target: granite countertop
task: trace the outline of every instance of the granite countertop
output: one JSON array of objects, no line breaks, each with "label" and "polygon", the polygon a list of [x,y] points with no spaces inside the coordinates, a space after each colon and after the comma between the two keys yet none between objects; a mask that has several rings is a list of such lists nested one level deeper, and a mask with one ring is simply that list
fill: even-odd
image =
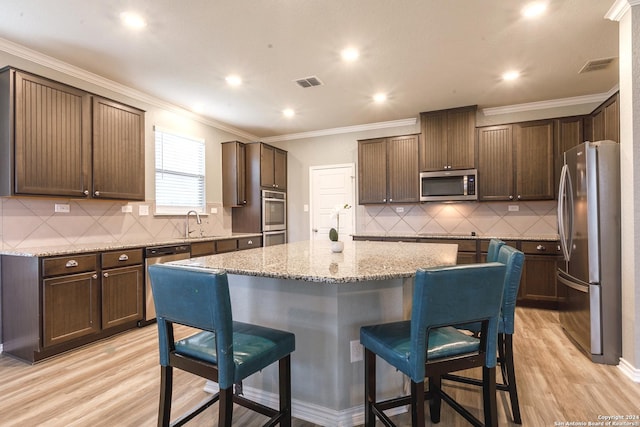
[{"label": "granite countertop", "polygon": [[31,257],[57,256],[84,253],[99,252],[158,246],[188,244],[196,242],[231,239],[234,238],[257,237],[263,235],[260,233],[233,233],[228,235],[206,236],[186,239],[181,238],[162,240],[130,242],[125,243],[121,242],[92,243],[56,246],[39,246],[31,248],[10,249],[0,250],[0,255],[7,255]]},{"label": "granite countertop", "polygon": [[414,276],[417,268],[447,265],[454,265],[456,261],[458,244],[444,244],[354,241],[345,241],[343,253],[331,253],[329,240],[297,242],[236,252],[213,255],[172,262],[170,264],[225,270],[228,274],[233,274],[328,283],[347,283],[372,280],[381,280],[410,277]]},{"label": "granite countertop", "polygon": [[487,240],[493,238],[497,238],[502,240],[523,241],[556,241],[559,239],[559,235],[555,234],[517,236],[509,235],[482,235],[460,234],[432,234],[426,233],[422,234],[400,233],[354,233],[352,237],[365,238],[384,238],[411,239],[415,238],[432,239],[456,239],[479,240],[477,239]]}]

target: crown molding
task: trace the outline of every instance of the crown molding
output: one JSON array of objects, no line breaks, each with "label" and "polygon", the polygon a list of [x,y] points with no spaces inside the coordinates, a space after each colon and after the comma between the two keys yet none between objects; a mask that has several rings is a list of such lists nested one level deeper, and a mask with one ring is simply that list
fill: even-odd
[{"label": "crown molding", "polygon": [[616,0],[604,17],[610,20],[619,22],[622,18],[633,6],[640,5],[640,0]]},{"label": "crown molding", "polygon": [[87,82],[111,91],[145,103],[180,115],[198,122],[235,135],[251,140],[259,140],[257,136],[236,128],[201,116],[181,107],[132,88],[121,84],[85,70],[26,47],[2,38],[0,38],[0,50],[7,53]]},{"label": "crown molding", "polygon": [[617,84],[610,91],[603,93],[574,97],[543,101],[519,104],[501,107],[485,108],[481,110],[485,116],[490,116],[523,112],[527,111],[540,110],[563,107],[580,105],[592,103],[601,103],[617,92],[619,88]]},{"label": "crown molding", "polygon": [[326,129],[299,133],[274,136],[260,139],[264,142],[273,142],[309,138],[323,136],[366,131],[386,128],[415,125],[417,122],[417,117],[412,118],[402,119],[392,121],[380,122],[358,125]]}]

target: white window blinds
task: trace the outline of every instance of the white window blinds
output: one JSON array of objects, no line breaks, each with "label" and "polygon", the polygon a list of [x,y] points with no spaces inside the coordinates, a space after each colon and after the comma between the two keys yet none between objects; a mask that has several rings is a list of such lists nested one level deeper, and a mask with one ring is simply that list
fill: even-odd
[{"label": "white window blinds", "polygon": [[185,214],[189,210],[193,209],[204,214],[206,205],[205,192],[205,140],[187,137],[161,130],[155,127],[155,163],[156,213],[163,214]]}]

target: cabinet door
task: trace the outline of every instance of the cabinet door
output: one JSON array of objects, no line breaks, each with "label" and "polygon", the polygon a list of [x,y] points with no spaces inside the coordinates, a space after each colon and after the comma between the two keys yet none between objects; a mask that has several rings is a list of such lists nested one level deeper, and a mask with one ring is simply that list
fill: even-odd
[{"label": "cabinet door", "polygon": [[275,168],[274,157],[275,148],[261,143],[261,146],[260,177],[261,187],[275,188],[275,184],[274,169]]},{"label": "cabinet door", "polygon": [[90,96],[86,92],[61,84],[17,71],[15,77],[15,175],[14,192],[18,194],[55,195],[85,197],[89,194],[89,181],[91,165],[91,143]]},{"label": "cabinet door", "polygon": [[446,169],[448,164],[447,153],[447,140],[448,128],[447,114],[446,110],[423,113],[420,114],[422,139],[420,142],[420,158],[419,167],[420,171],[437,171]]},{"label": "cabinet door", "polygon": [[102,328],[105,329],[127,323],[134,323],[143,318],[143,266],[134,266],[104,270],[102,280]]},{"label": "cabinet door", "polygon": [[388,201],[397,203],[402,202],[419,202],[419,177],[418,152],[418,135],[412,135],[410,136],[388,138]]},{"label": "cabinet door", "polygon": [[512,128],[511,124],[510,125],[494,126],[478,128],[478,183],[479,199],[487,201],[496,200],[508,200],[513,199],[514,189],[514,181],[513,177],[514,169],[513,159]]},{"label": "cabinet door", "polygon": [[246,169],[245,165],[246,159],[246,149],[245,144],[237,141],[227,142],[222,144],[222,170],[223,192],[223,205],[230,207],[238,207],[243,206],[247,203],[246,196]]},{"label": "cabinet door", "polygon": [[386,139],[363,140],[358,142],[358,182],[359,204],[375,204],[387,202],[387,150]]},{"label": "cabinet door", "polygon": [[93,197],[117,199],[138,200],[144,200],[145,193],[144,182],[145,163],[144,154],[144,112],[115,102],[100,98],[94,97],[93,108]]},{"label": "cabinet door", "polygon": [[557,257],[553,256],[537,255],[527,255],[525,257],[525,262],[523,267],[521,283],[519,291],[519,299],[542,305],[546,304],[552,306],[557,303],[556,280]]},{"label": "cabinet door", "polygon": [[75,275],[63,276],[43,280],[43,343],[45,347],[61,343],[84,336],[100,332],[100,314],[98,278],[96,272],[89,272]]},{"label": "cabinet door", "polygon": [[447,147],[448,169],[471,169],[475,168],[475,139],[476,107],[467,107],[448,111],[447,118],[448,123],[447,130]]},{"label": "cabinet door", "polygon": [[275,187],[281,190],[286,190],[287,184],[287,152],[283,151],[284,150],[274,149],[274,181]]},{"label": "cabinet door", "polygon": [[610,100],[605,103],[603,110],[604,110],[603,114],[604,130],[603,139],[619,142],[619,94],[615,94]]},{"label": "cabinet door", "polygon": [[555,130],[555,152],[554,156],[555,172],[555,184],[554,188],[557,194],[561,170],[564,162],[564,154],[567,150],[580,144],[585,140],[583,131],[584,127],[584,121],[583,117],[569,117],[555,120],[554,126]]},{"label": "cabinet door", "polygon": [[516,200],[530,200],[553,199],[555,195],[554,181],[553,146],[553,124],[551,120],[539,122],[531,122],[515,125],[516,187]]},{"label": "cabinet door", "polygon": [[591,121],[592,134],[590,136],[590,141],[599,141],[604,139],[605,135],[605,115],[603,109],[599,109],[599,110],[592,114]]}]

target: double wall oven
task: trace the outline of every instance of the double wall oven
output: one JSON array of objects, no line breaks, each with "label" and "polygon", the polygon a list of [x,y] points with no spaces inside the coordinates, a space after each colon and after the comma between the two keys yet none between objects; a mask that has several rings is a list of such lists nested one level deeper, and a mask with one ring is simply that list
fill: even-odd
[{"label": "double wall oven", "polygon": [[266,190],[262,190],[262,222],[263,246],[269,246],[286,243],[286,213],[287,209],[286,202],[286,193],[281,191]]}]

